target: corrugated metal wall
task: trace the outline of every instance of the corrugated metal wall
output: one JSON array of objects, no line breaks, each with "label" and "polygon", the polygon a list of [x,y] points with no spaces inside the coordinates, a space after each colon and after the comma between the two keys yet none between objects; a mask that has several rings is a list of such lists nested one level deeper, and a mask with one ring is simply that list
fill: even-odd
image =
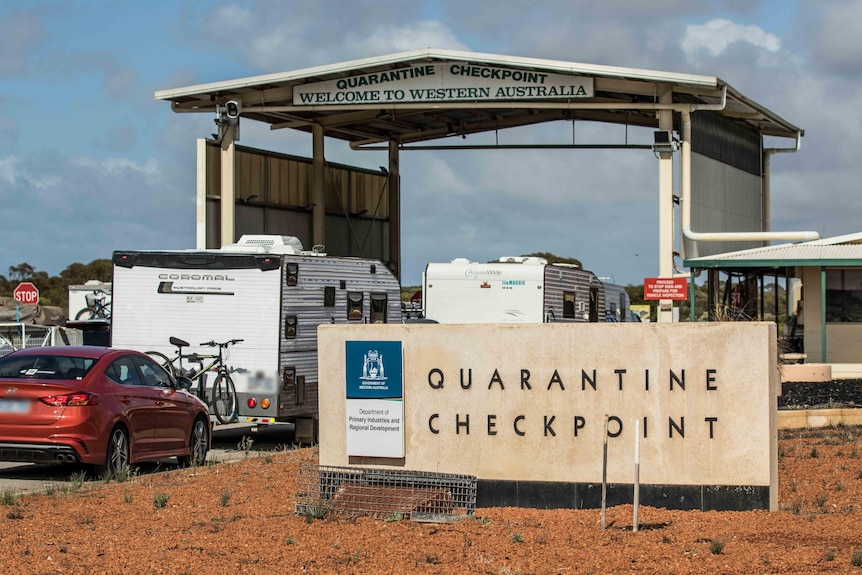
[{"label": "corrugated metal wall", "polygon": [[[297,236],[308,250],[312,247],[312,224],[311,203],[312,159],[236,146],[236,237],[246,234],[271,234]],[[337,164],[328,164],[325,169],[326,219],[326,252],[333,255],[370,257],[388,262],[388,177],[381,172]],[[214,142],[208,140],[206,150],[207,248],[220,247],[220,192],[221,188],[220,147]]]},{"label": "corrugated metal wall", "polygon": [[[762,197],[762,140],[755,131],[747,131],[723,119],[716,114],[701,111],[692,115],[691,200],[691,229],[696,232],[763,232]],[[740,250],[761,247],[763,242],[698,242],[697,248],[687,239],[684,243],[684,258],[699,257]]]}]

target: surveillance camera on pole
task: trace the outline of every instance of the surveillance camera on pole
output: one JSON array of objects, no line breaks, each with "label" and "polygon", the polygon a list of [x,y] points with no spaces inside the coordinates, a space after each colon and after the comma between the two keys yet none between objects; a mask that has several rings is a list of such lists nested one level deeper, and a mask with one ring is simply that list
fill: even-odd
[{"label": "surveillance camera on pole", "polygon": [[226,134],[228,127],[233,126],[233,140],[239,140],[239,117],[241,113],[242,102],[231,100],[222,105],[217,105],[215,122],[219,129],[219,132],[217,141],[220,143]]},{"label": "surveillance camera on pole", "polygon": [[226,111],[226,116],[229,121],[237,121],[241,113],[241,102],[232,100],[225,103]]}]

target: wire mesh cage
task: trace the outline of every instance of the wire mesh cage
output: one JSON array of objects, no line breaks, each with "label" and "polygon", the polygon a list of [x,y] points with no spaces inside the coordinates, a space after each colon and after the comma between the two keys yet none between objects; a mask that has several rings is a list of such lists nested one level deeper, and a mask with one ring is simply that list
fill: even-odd
[{"label": "wire mesh cage", "polygon": [[471,517],[475,514],[477,481],[475,476],[417,471],[325,466],[306,464],[300,467],[297,485],[296,514],[321,518],[329,515],[346,517],[367,516],[384,519],[394,516],[417,519],[437,519],[444,520]]},{"label": "wire mesh cage", "polygon": [[83,345],[83,335],[81,330],[65,328],[58,326],[44,326],[35,324],[13,323],[2,323],[0,327],[0,357],[18,349],[59,345]]}]

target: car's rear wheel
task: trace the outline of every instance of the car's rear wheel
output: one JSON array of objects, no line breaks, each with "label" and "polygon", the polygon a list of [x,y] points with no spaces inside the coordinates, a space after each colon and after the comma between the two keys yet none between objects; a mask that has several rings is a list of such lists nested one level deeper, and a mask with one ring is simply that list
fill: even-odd
[{"label": "car's rear wheel", "polygon": [[197,418],[193,424],[189,441],[190,456],[178,456],[178,461],[181,466],[200,465],[205,462],[209,449],[209,436],[208,423],[202,418]]},{"label": "car's rear wheel", "polygon": [[115,427],[111,432],[108,443],[105,465],[103,470],[107,475],[118,476],[123,475],[127,470],[130,459],[130,449],[127,431],[121,427]]}]

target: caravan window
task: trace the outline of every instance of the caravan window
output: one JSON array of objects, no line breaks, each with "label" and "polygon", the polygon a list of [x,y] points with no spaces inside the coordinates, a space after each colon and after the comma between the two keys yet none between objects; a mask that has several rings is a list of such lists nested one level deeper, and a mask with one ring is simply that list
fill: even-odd
[{"label": "caravan window", "polygon": [[590,299],[589,322],[598,322],[598,287],[590,287]]},{"label": "caravan window", "polygon": [[575,292],[568,292],[568,291],[563,294],[564,301],[563,302],[563,317],[569,319],[575,318]]},{"label": "caravan window", "polygon": [[286,266],[286,286],[296,286],[298,281],[298,263],[288,263]]},{"label": "caravan window", "polygon": [[286,316],[284,323],[284,335],[285,339],[295,339],[297,334],[297,316]]},{"label": "caravan window", "polygon": [[350,321],[361,321],[363,317],[363,294],[359,292],[347,292],[347,319]]},{"label": "caravan window", "polygon": [[386,294],[371,294],[371,299],[370,322],[373,323],[386,323],[387,317],[386,310],[387,312],[387,298]]},{"label": "caravan window", "polygon": [[335,307],[335,286],[324,286],[324,307]]}]

